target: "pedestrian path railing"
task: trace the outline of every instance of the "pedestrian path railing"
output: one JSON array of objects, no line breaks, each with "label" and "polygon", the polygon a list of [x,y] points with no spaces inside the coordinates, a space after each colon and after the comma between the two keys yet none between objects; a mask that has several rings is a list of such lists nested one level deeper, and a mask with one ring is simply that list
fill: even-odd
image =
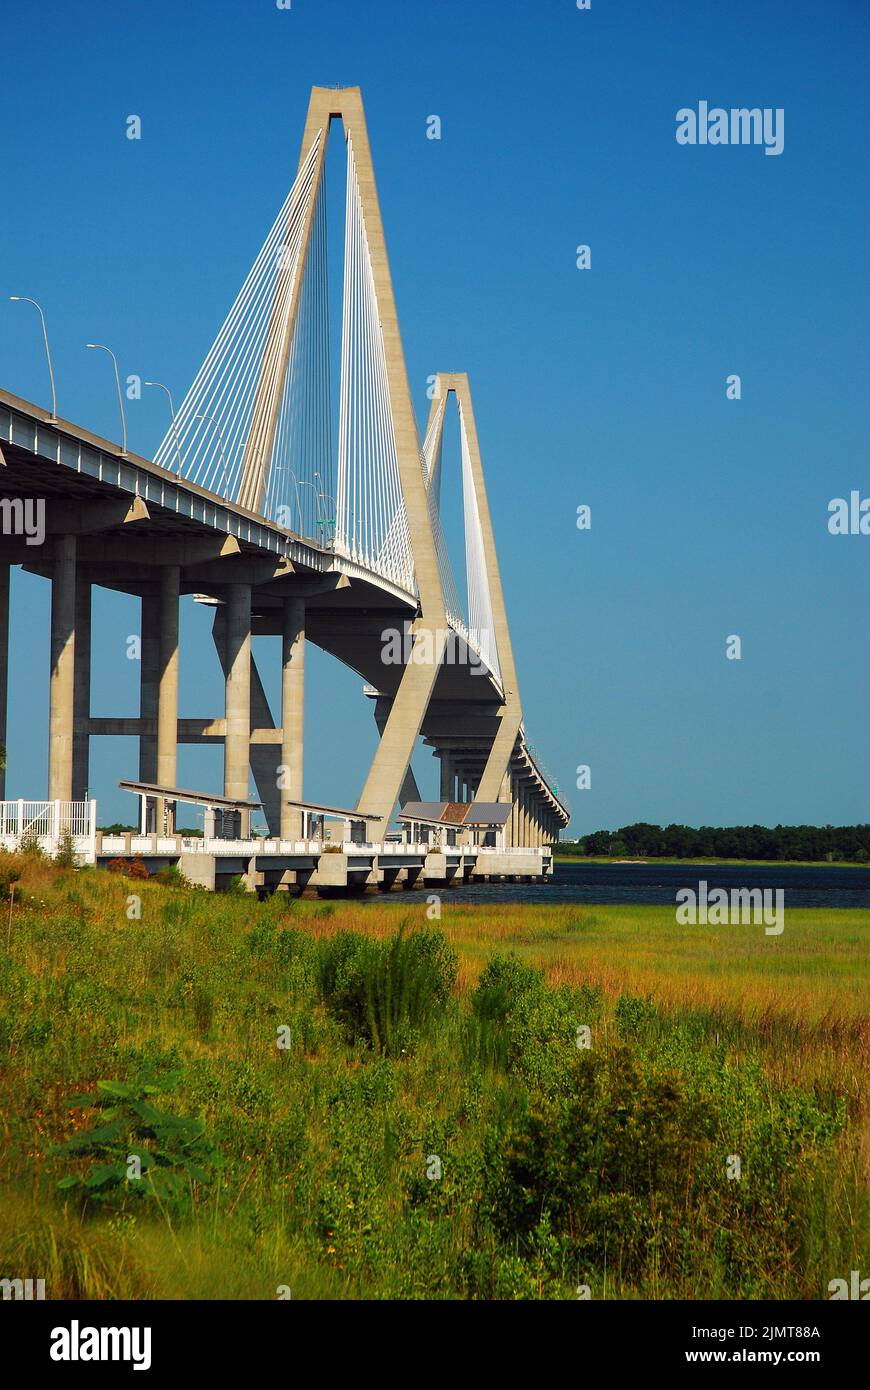
[{"label": "pedestrian path railing", "polygon": [[51,800],[39,801],[19,799],[0,802],[0,847],[9,851],[17,851],[33,847],[53,857],[68,844],[79,862],[93,863],[95,859],[96,819],[96,800],[74,801]]}]

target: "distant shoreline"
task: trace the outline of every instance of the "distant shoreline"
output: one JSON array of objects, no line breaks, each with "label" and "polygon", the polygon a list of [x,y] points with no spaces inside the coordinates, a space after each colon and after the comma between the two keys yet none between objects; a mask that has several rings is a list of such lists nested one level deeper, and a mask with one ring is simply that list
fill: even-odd
[{"label": "distant shoreline", "polygon": [[865,869],[870,868],[870,864],[851,861],[759,859],[748,859],[701,856],[680,858],[664,856],[653,856],[642,858],[615,858],[611,856],[591,856],[553,853],[554,862],[561,863],[628,865],[672,865],[691,864],[699,866],[729,864],[736,865],[781,867],[807,867]]}]

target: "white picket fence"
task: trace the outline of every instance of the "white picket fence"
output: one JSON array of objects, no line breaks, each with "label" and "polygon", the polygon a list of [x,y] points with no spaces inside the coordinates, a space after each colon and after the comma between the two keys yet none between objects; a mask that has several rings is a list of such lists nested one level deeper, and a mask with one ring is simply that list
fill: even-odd
[{"label": "white picket fence", "polygon": [[67,834],[71,835],[74,850],[79,863],[94,863],[96,858],[96,801],[33,801],[20,799],[16,801],[0,801],[0,847],[13,852],[25,844],[35,842],[44,853],[54,858]]}]

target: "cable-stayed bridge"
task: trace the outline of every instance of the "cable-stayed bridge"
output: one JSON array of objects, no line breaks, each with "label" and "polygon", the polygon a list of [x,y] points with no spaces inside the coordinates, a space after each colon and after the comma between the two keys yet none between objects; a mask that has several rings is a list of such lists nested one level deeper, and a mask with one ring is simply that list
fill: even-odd
[{"label": "cable-stayed bridge", "polygon": [[[440,761],[440,802],[510,806],[501,833],[502,848],[549,845],[570,818],[565,799],[544,772],[526,737],[468,378],[463,374],[437,373],[426,428],[421,432],[412,405],[360,90],[313,88],[295,181],[152,461],[136,456],[3,391],[0,401],[0,742],[5,742],[9,566],[18,563],[52,582],[49,802],[66,805],[86,800],[90,737],[131,733],[139,739],[138,783],[148,789],[152,831],[171,834],[178,743],[218,742],[224,745],[224,798],[238,806],[245,827],[251,773],[272,836],[291,841],[303,832],[304,657],[307,638],[362,675],[381,737],[355,807],[372,841],[383,841],[396,805],[422,802],[409,765],[421,736]],[[94,583],[139,596],[142,611],[140,713],[136,719],[92,717],[90,590]],[[178,719],[178,601],[190,593],[215,608],[214,639],[226,682],[223,715]],[[339,372],[332,370],[326,178],[326,145],[340,123],[346,160]],[[443,437],[452,400],[458,411],[465,583],[455,580],[442,519]],[[274,719],[250,648],[254,634],[281,638],[281,712]],[[39,546],[23,531],[26,507],[44,506],[45,537]]]}]

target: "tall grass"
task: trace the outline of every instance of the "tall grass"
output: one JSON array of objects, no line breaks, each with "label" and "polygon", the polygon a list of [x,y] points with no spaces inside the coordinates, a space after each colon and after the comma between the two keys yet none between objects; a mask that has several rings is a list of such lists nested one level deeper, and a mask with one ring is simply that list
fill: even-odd
[{"label": "tall grass", "polygon": [[[44,1277],[49,1297],[274,1297],[287,1286],[295,1298],[563,1298],[588,1281],[595,1297],[826,1297],[828,1281],[869,1265],[867,1234],[866,992],[868,913],[792,911],[776,943],[743,927],[697,933],[660,908],[478,908],[445,903],[439,931],[412,899],[329,903],[219,896],[22,858],[10,950],[0,950],[0,1277]],[[138,1087],[146,1078],[166,1085],[170,1115],[195,1124],[220,1160],[176,1202],[134,1201],[121,1182],[106,1210],[83,1206],[57,1184],[103,1158],[84,1140],[95,1115],[69,1101],[97,1093],[100,1080]],[[725,1159],[736,1152],[744,1163],[739,1183],[726,1178]],[[591,1027],[591,1050],[576,1046],[579,1025]],[[141,919],[127,916],[131,891],[141,898]]]}]

